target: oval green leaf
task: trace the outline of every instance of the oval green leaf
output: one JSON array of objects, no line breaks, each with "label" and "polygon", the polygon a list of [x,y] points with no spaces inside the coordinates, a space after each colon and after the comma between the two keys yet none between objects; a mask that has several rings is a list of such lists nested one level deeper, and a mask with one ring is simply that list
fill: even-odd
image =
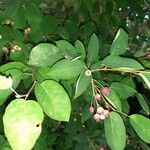
[{"label": "oval green leaf", "polygon": [[78,76],[82,71],[84,69],[84,65],[83,62],[77,59],[75,60],[63,59],[61,60],[56,63],[50,68],[51,72],[49,72],[48,76],[50,76],[55,79],[55,78],[58,79],[68,79],[66,80],[72,79],[76,77],[78,77]]},{"label": "oval green leaf", "polygon": [[128,46],[128,35],[123,29],[119,29],[111,46],[110,53],[112,55],[120,55],[126,52],[126,50]]},{"label": "oval green leaf", "polygon": [[140,63],[133,59],[120,57],[118,56],[112,55],[108,55],[110,56],[105,57],[102,62],[102,64],[112,68],[124,67],[127,68],[142,69],[144,69],[142,65]]},{"label": "oval green leaf", "polygon": [[126,133],[124,123],[121,117],[118,113],[114,112],[111,112],[109,117],[104,120],[104,126],[106,138],[109,145],[112,150],[123,150],[125,146],[126,142]]},{"label": "oval green leaf", "polygon": [[135,114],[133,115],[131,115],[129,119],[130,122],[132,126],[136,132],[137,134],[144,142],[149,143],[150,143],[150,119],[147,118],[141,115]]},{"label": "oval green leaf", "polygon": [[39,103],[43,109],[43,110],[47,115],[53,119],[61,121],[69,121],[71,108],[70,99],[68,95],[64,89],[59,83],[52,80],[46,80],[39,84],[39,83],[35,85],[35,94],[37,99]]},{"label": "oval green leaf", "polygon": [[9,142],[13,150],[31,150],[35,143],[37,139],[40,135],[42,129],[41,124],[44,118],[43,112],[42,109],[38,103],[32,100],[25,101],[24,99],[15,99],[17,100],[13,100],[7,107],[5,111],[5,113],[3,117],[4,129],[4,131]]},{"label": "oval green leaf", "polygon": [[115,89],[110,88],[110,92],[108,96],[105,96],[106,100],[115,108],[121,111],[122,109],[121,99],[120,99],[118,95],[114,90]]},{"label": "oval green leaf", "polygon": [[87,60],[88,66],[92,63],[96,61],[97,61],[99,53],[99,48],[100,48],[99,44],[99,40],[95,33],[94,32],[90,38],[88,45],[87,53],[87,57],[88,59]]},{"label": "oval green leaf", "polygon": [[29,65],[31,65],[39,67],[51,66],[52,65],[62,57],[60,53],[59,54],[59,50],[55,45],[51,44],[41,43],[43,44],[40,44],[34,47],[31,52],[30,54],[29,61]]},{"label": "oval green leaf", "polygon": [[82,94],[88,87],[90,84],[91,78],[92,80],[92,75],[88,76],[85,75],[85,69],[80,75],[77,81],[76,85],[75,94],[74,98],[76,98]]}]

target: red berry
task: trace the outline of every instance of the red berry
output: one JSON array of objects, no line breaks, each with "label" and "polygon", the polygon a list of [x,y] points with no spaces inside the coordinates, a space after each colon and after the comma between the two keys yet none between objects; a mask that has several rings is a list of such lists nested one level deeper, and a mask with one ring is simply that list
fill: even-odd
[{"label": "red berry", "polygon": [[89,107],[89,112],[92,113],[94,112],[94,107],[90,106],[92,107]]},{"label": "red berry", "polygon": [[102,90],[102,94],[107,95],[109,95],[110,91],[108,87],[103,87]]},{"label": "red berry", "polygon": [[104,109],[103,107],[98,107],[97,110],[97,114],[99,114],[103,113]]},{"label": "red berry", "polygon": [[100,120],[100,115],[98,114],[96,114],[93,116],[96,122],[99,122]]},{"label": "red berry", "polygon": [[109,115],[109,111],[108,110],[104,110],[102,114],[106,117],[110,116]]},{"label": "red berry", "polygon": [[94,97],[95,97],[95,99],[99,101],[101,99],[101,95],[97,93]]},{"label": "red berry", "polygon": [[105,118],[106,117],[102,114],[99,115],[101,116],[99,116],[101,120],[104,120]]}]

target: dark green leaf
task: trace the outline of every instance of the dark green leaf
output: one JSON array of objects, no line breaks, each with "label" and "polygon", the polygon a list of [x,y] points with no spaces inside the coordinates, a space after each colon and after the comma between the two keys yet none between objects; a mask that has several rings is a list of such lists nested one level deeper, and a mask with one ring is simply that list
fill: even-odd
[{"label": "dark green leaf", "polygon": [[87,57],[88,61],[87,59],[88,65],[88,66],[92,63],[93,63],[98,59],[99,51],[99,41],[97,36],[95,35],[97,34],[92,34],[92,36],[91,36],[88,44]]},{"label": "dark green leaf", "polygon": [[144,96],[139,93],[136,93],[136,96],[141,106],[145,112],[149,115],[150,113],[149,105],[147,103],[144,97],[142,97]]},{"label": "dark green leaf", "polygon": [[34,26],[32,27],[36,26],[40,25],[40,24],[42,21],[42,16],[39,9],[37,5],[33,3],[28,3],[25,8],[25,15],[27,22],[28,20],[29,25]]},{"label": "dark green leaf", "polygon": [[81,53],[82,59],[85,59],[86,55],[85,47],[84,46],[82,42],[78,40],[76,40],[75,44],[75,48],[80,55]]},{"label": "dark green leaf", "polygon": [[110,89],[114,89],[117,94],[118,94],[120,98],[125,99],[126,99],[131,96],[133,96],[136,92],[136,90],[129,86],[125,84],[118,82],[113,82],[110,87],[112,88]]}]

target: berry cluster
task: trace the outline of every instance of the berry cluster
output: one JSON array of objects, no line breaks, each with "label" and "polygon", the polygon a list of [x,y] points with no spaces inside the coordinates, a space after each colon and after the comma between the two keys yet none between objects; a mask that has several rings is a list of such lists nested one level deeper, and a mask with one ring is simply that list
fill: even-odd
[{"label": "berry cluster", "polygon": [[101,121],[99,120],[104,120],[105,118],[109,116],[109,110],[107,109],[105,109],[99,104],[103,102],[104,96],[108,96],[110,93],[110,91],[108,87],[103,87],[101,90],[101,92],[95,94],[94,97],[95,102],[97,107],[95,111],[95,109],[92,105],[91,103],[91,106],[89,108],[89,112],[91,113],[95,113],[93,116],[94,120],[97,122]]}]

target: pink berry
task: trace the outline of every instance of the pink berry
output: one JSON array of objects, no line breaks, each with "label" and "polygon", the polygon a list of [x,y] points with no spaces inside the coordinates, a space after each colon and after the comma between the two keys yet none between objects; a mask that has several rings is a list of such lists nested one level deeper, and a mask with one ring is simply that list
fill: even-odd
[{"label": "pink berry", "polygon": [[97,110],[97,114],[99,114],[103,113],[104,109],[103,107],[98,107]]},{"label": "pink berry", "polygon": [[107,95],[109,95],[110,91],[108,87],[103,87],[102,90],[102,94]]},{"label": "pink berry", "polygon": [[102,114],[99,115],[101,116],[99,116],[101,120],[104,120],[105,118],[106,117]]},{"label": "pink berry", "polygon": [[94,112],[94,107],[90,106],[92,107],[89,107],[89,112],[92,113]]},{"label": "pink berry", "polygon": [[99,101],[101,99],[101,95],[97,93],[94,97],[95,97],[95,99]]},{"label": "pink berry", "polygon": [[109,111],[108,110],[104,110],[102,114],[106,117],[110,116],[109,115]]},{"label": "pink berry", "polygon": [[93,116],[96,122],[99,122],[100,120],[100,115],[98,114],[96,114]]}]

